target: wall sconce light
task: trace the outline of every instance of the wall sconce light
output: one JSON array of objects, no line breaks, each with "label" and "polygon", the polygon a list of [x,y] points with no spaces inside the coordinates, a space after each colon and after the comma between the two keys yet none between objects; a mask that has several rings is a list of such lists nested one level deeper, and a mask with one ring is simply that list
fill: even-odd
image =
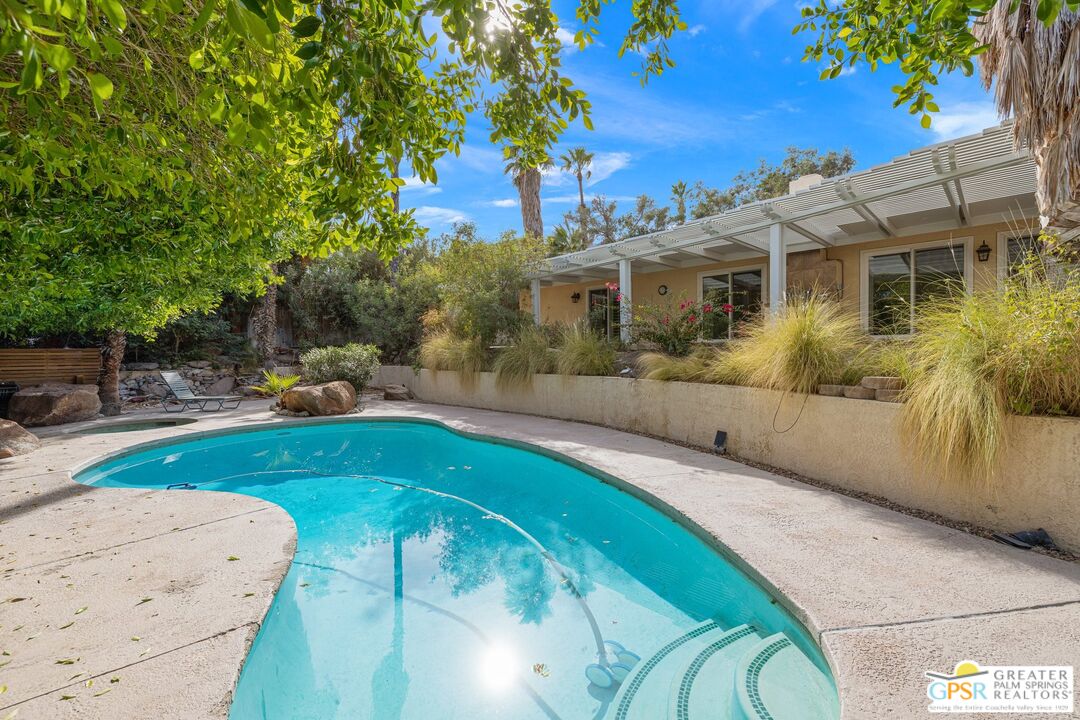
[{"label": "wall sconce light", "polygon": [[978,258],[980,262],[986,262],[989,258],[991,251],[990,247],[984,240],[981,245],[976,249],[976,253]]},{"label": "wall sconce light", "polygon": [[572,303],[576,303],[575,304],[579,302],[581,298],[581,296],[580,292],[574,292],[570,297]]}]

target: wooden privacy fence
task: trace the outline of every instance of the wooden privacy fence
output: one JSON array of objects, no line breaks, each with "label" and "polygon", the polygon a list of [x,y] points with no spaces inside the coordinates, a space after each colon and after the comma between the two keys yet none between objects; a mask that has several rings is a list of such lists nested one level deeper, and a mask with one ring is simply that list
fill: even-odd
[{"label": "wooden privacy fence", "polygon": [[78,349],[0,349],[0,382],[17,382],[21,387],[46,382],[81,383],[96,384],[101,365],[101,351],[96,348],[82,348]]}]

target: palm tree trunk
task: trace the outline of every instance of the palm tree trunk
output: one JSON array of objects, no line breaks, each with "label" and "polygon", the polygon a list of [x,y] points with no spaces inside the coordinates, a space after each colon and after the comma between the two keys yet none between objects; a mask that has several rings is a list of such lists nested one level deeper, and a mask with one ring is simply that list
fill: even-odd
[{"label": "palm tree trunk", "polygon": [[515,179],[519,194],[524,232],[528,236],[544,238],[540,196],[542,176],[540,170],[536,168],[530,168],[521,172]]},{"label": "palm tree trunk", "polygon": [[583,173],[579,170],[576,175],[579,187],[579,203],[581,208],[583,209],[586,207],[584,198],[583,185]]},{"label": "palm tree trunk", "polygon": [[99,398],[102,404],[101,413],[106,416],[112,416],[119,415],[121,411],[121,401],[119,393],[119,373],[126,345],[126,335],[124,331],[114,329],[107,332],[102,347],[102,366],[98,376]]},{"label": "palm tree trunk", "polygon": [[[252,320],[256,350],[259,358],[265,368],[269,369],[273,366],[276,342],[276,314],[277,286],[269,283],[264,294],[258,301],[254,309]],[[276,274],[276,267],[271,265],[271,274]]]}]

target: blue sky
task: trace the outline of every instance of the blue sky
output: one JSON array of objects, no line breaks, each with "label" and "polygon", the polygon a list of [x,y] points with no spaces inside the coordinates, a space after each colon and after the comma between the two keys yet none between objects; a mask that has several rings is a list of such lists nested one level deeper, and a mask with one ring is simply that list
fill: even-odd
[{"label": "blue sky", "polygon": [[[989,97],[976,78],[945,77],[935,94],[942,111],[927,131],[904,108],[893,109],[891,89],[901,76],[894,68],[884,68],[872,73],[864,66],[831,81],[819,81],[820,66],[800,61],[810,35],[792,36],[802,3],[791,0],[686,0],[681,4],[684,21],[691,27],[671,40],[671,52],[677,65],[643,87],[632,73],[640,68],[639,57],[615,55],[628,19],[628,1],[605,6],[598,43],[581,52],[571,45],[564,50],[564,72],[586,91],[593,105],[594,131],[572,124],[555,154],[570,146],[583,145],[596,154],[592,178],[585,192],[618,200],[621,212],[629,209],[634,196],[646,192],[661,202],[669,202],[670,186],[679,179],[724,187],[739,170],[753,168],[762,158],[778,162],[788,145],[813,146],[821,150],[851,148],[861,170],[920,146],[973,132],[998,122]],[[436,234],[448,229],[453,221],[474,220],[484,236],[494,238],[505,229],[521,230],[515,188],[502,170],[501,151],[487,141],[487,122],[480,115],[471,120],[462,155],[438,163],[439,185],[425,186],[410,180],[402,194],[402,207],[415,208],[417,220]],[[542,196],[546,232],[577,202],[576,180],[557,172],[546,176]],[[569,40],[577,29],[571,3],[555,1]]]}]

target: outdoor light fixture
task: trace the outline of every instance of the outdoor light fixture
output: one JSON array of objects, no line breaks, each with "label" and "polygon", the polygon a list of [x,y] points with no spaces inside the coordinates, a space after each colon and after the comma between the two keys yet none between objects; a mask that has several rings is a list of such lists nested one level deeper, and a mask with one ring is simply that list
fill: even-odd
[{"label": "outdoor light fixture", "polygon": [[714,440],[714,448],[718,454],[726,454],[726,450],[727,432],[718,430],[716,433]]},{"label": "outdoor light fixture", "polygon": [[659,295],[663,296],[667,294],[668,292],[668,288],[667,286],[663,284],[659,286],[657,291]]},{"label": "outdoor light fixture", "polygon": [[574,292],[570,297],[571,301],[576,304],[580,301],[581,297],[581,296],[580,292]]},{"label": "outdoor light fixture", "polygon": [[991,252],[991,248],[984,240],[982,243],[976,250],[977,255],[980,262],[986,262],[989,258]]}]

